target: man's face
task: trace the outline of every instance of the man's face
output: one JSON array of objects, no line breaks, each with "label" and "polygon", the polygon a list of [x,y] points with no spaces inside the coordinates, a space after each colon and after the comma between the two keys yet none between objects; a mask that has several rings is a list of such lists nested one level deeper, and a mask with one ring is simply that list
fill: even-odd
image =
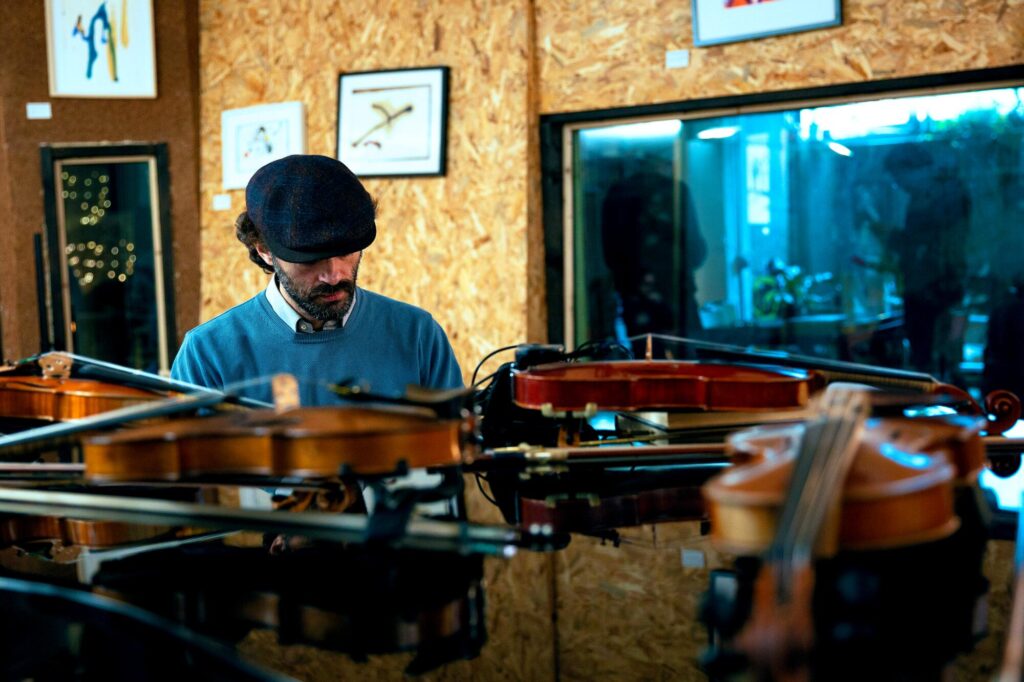
[{"label": "man's face", "polygon": [[271,255],[269,263],[274,267],[278,282],[286,297],[312,320],[322,322],[333,320],[340,322],[351,308],[353,300],[362,252],[351,253],[310,263],[295,263],[282,261]]}]

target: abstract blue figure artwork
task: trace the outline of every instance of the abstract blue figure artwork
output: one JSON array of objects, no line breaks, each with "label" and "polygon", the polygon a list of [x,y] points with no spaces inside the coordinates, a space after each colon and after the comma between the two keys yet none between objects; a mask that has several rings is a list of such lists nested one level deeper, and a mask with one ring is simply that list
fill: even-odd
[{"label": "abstract blue figure artwork", "polygon": [[73,97],[156,97],[153,0],[46,0],[48,59],[51,95]]},{"label": "abstract blue figure artwork", "polygon": [[[116,53],[117,47],[116,32],[108,15],[105,2],[102,2],[88,23],[89,27],[87,31],[82,24],[82,15],[78,16],[72,32],[72,36],[80,36],[86,43],[88,47],[88,60],[86,68],[86,78],[92,79],[93,67],[99,55],[96,45],[98,23],[100,28],[99,40],[108,47],[108,63],[111,79],[117,81]],[[124,36],[125,43],[127,46],[127,34],[125,31]]]}]

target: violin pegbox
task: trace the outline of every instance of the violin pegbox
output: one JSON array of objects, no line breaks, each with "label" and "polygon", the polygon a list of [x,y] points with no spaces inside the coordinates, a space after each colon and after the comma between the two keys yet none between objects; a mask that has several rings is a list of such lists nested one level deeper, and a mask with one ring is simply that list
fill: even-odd
[{"label": "violin pegbox", "polygon": [[64,353],[53,352],[43,354],[37,359],[44,378],[61,380],[70,378],[73,362],[72,358]]}]

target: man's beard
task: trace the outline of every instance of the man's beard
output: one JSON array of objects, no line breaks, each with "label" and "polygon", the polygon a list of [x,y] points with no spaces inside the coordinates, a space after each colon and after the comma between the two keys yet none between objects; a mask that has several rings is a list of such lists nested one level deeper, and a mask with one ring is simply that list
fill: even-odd
[{"label": "man's beard", "polygon": [[[301,290],[280,266],[277,259],[273,257],[273,265],[278,283],[298,306],[311,317],[319,322],[336,321],[340,324],[350,309],[354,300],[359,263],[354,267],[351,280],[342,280],[334,285],[323,283],[317,285],[307,290]],[[337,301],[324,302],[317,300],[321,297],[335,293],[343,290],[348,295]]]}]

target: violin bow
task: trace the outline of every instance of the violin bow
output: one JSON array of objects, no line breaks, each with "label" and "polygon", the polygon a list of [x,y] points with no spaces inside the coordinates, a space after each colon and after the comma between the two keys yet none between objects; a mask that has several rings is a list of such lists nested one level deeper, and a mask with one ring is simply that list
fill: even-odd
[{"label": "violin bow", "polygon": [[404,406],[430,410],[439,418],[457,419],[473,395],[472,389],[461,388],[451,389],[430,389],[414,385],[407,386],[405,395],[398,397],[377,394],[352,381],[342,381],[335,384],[328,384],[327,388],[341,398],[355,402],[362,402]]},{"label": "violin bow", "polygon": [[[56,423],[11,434],[0,435],[0,455],[13,453],[29,448],[37,448],[42,445],[64,443],[68,437],[86,431],[103,429],[139,420],[170,416],[188,411],[213,407],[226,401],[227,397],[246,386],[271,380],[275,377],[263,377],[226,386],[223,391],[198,387],[192,393],[172,396],[161,400],[133,405],[101,413],[81,420]],[[267,407],[274,407],[259,401],[251,401]]]},{"label": "violin bow", "polygon": [[[101,380],[128,385],[143,389],[185,393],[193,393],[199,391],[218,392],[214,389],[166,377],[139,369],[129,368],[101,360],[62,351],[53,351],[29,357],[14,363],[15,369],[37,364],[48,357],[65,358],[71,361],[69,370],[73,369],[80,378]],[[272,407],[269,403],[224,392],[224,401],[256,409]]]},{"label": "violin bow", "polygon": [[925,390],[941,384],[929,374],[913,371],[878,367],[870,365],[783,352],[748,348],[733,345],[662,334],[644,334],[628,338],[629,342],[646,341],[648,337],[682,345],[722,359],[731,359],[804,369],[814,369],[826,375],[830,382],[841,381],[859,382],[883,388]]}]

